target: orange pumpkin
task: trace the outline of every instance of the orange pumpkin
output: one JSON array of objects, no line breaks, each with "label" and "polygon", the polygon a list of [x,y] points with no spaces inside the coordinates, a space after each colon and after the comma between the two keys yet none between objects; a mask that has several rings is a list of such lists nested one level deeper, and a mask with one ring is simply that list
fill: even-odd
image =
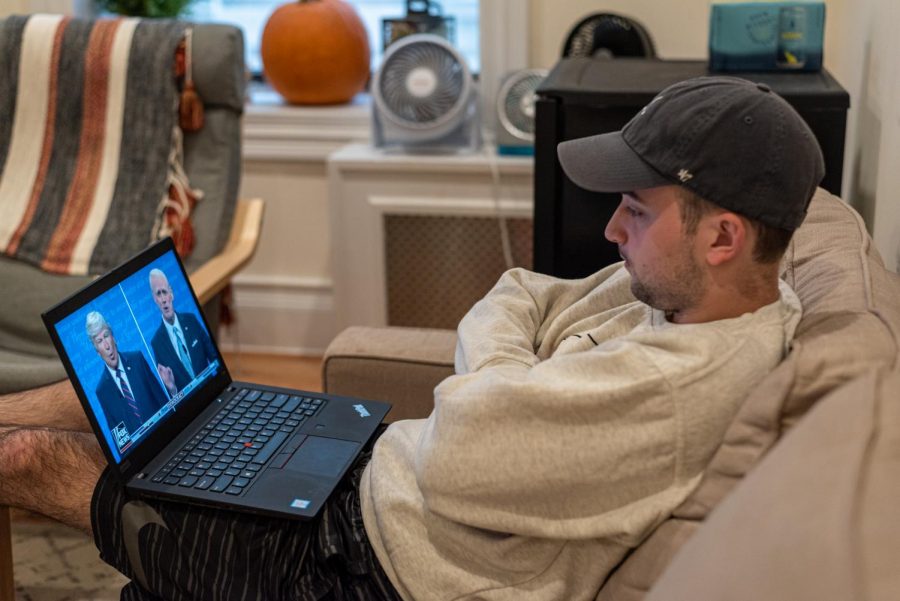
[{"label": "orange pumpkin", "polygon": [[369,76],[370,64],[370,51],[367,33],[361,20],[352,6],[342,0],[299,0],[281,6],[275,10],[267,22],[262,35],[261,52],[265,76],[275,90],[289,102],[295,104],[334,104],[347,102],[363,88]]}]

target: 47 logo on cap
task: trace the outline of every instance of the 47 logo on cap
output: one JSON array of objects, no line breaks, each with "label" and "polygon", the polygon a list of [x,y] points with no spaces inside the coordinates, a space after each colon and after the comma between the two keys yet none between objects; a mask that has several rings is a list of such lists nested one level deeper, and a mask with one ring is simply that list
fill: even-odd
[{"label": "47 logo on cap", "polygon": [[640,111],[640,115],[644,115],[649,107],[654,103],[664,98],[664,96],[660,95],[659,95],[655,97]]}]

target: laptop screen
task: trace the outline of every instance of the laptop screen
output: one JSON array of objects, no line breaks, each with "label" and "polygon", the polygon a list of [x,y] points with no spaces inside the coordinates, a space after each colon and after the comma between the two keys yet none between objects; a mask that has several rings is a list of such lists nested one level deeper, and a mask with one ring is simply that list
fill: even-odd
[{"label": "laptop screen", "polygon": [[123,276],[117,272],[103,278],[117,277],[118,281],[98,285],[99,294],[87,296],[84,302],[48,326],[52,327],[70,366],[70,375],[84,396],[111,455],[117,464],[130,454],[152,432],[172,417],[182,405],[225,369],[175,253],[171,248],[150,262]]}]

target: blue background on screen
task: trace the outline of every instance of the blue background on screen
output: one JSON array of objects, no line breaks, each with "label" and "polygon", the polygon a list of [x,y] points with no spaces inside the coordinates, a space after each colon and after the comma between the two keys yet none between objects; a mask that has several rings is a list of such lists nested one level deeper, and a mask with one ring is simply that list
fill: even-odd
[{"label": "blue background on screen", "polygon": [[[161,315],[152,297],[149,285],[149,271],[154,268],[161,269],[166,275],[173,292],[175,310],[181,313],[193,313],[202,324],[203,319],[179,266],[174,252],[170,251],[144,268],[55,324],[55,328],[85,394],[96,415],[107,444],[117,463],[122,459],[106,425],[105,415],[96,395],[96,388],[105,369],[105,364],[95,350],[85,330],[85,318],[90,311],[100,311],[113,331],[119,353],[141,351],[150,366],[152,373],[157,374],[150,344],[154,334],[161,323]],[[160,387],[166,389],[157,375]]]},{"label": "blue background on screen", "polygon": [[173,303],[176,311],[182,313],[193,313],[202,324],[202,320],[198,307],[194,304],[192,295],[187,283],[182,276],[174,253],[169,252],[164,255],[129,278],[121,283],[121,287],[130,302],[139,328],[144,334],[148,350],[154,334],[162,322],[161,314],[153,299],[149,285],[149,272],[154,268],[161,269],[166,275],[173,293]]}]

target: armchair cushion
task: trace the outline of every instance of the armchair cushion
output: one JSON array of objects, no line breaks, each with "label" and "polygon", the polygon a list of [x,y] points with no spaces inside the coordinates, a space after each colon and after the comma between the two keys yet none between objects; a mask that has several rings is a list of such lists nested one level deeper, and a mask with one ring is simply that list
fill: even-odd
[{"label": "armchair cushion", "polygon": [[215,255],[224,247],[232,224],[241,173],[241,116],[245,102],[246,74],[243,61],[244,47],[241,31],[232,26],[213,24],[193,25],[193,74],[198,93],[204,104],[204,126],[200,131],[184,134],[184,166],[191,184],[204,192],[204,198],[195,207],[192,218],[197,233],[196,244],[186,263],[187,271],[192,271]]},{"label": "armchair cushion", "polygon": [[[56,352],[49,340],[46,330],[40,318],[40,313],[90,282],[91,276],[72,276],[49,274],[31,265],[0,255],[0,279],[3,283],[6,306],[0,313],[0,349],[48,358],[56,358]],[[60,374],[64,373],[60,364]]]},{"label": "armchair cushion", "polygon": [[209,24],[194,25],[192,62],[194,82],[198,93],[203,101],[205,110],[211,107],[230,109],[238,113],[242,112],[245,102],[245,83],[247,79],[247,73],[244,67],[244,44],[241,30],[229,25],[207,23]]},{"label": "armchair cushion", "polygon": [[50,357],[10,351],[0,347],[0,375],[3,379],[0,391],[10,391],[25,390],[44,383],[59,382],[67,377],[63,365],[56,356]]},{"label": "armchair cushion", "polygon": [[203,199],[196,204],[191,217],[196,235],[194,248],[184,263],[190,273],[221,251],[227,241],[233,221],[241,172],[241,125],[239,114],[228,108],[213,107],[205,109],[204,127],[201,131],[186,134],[184,142],[185,149],[184,166],[192,185],[204,193]]}]

